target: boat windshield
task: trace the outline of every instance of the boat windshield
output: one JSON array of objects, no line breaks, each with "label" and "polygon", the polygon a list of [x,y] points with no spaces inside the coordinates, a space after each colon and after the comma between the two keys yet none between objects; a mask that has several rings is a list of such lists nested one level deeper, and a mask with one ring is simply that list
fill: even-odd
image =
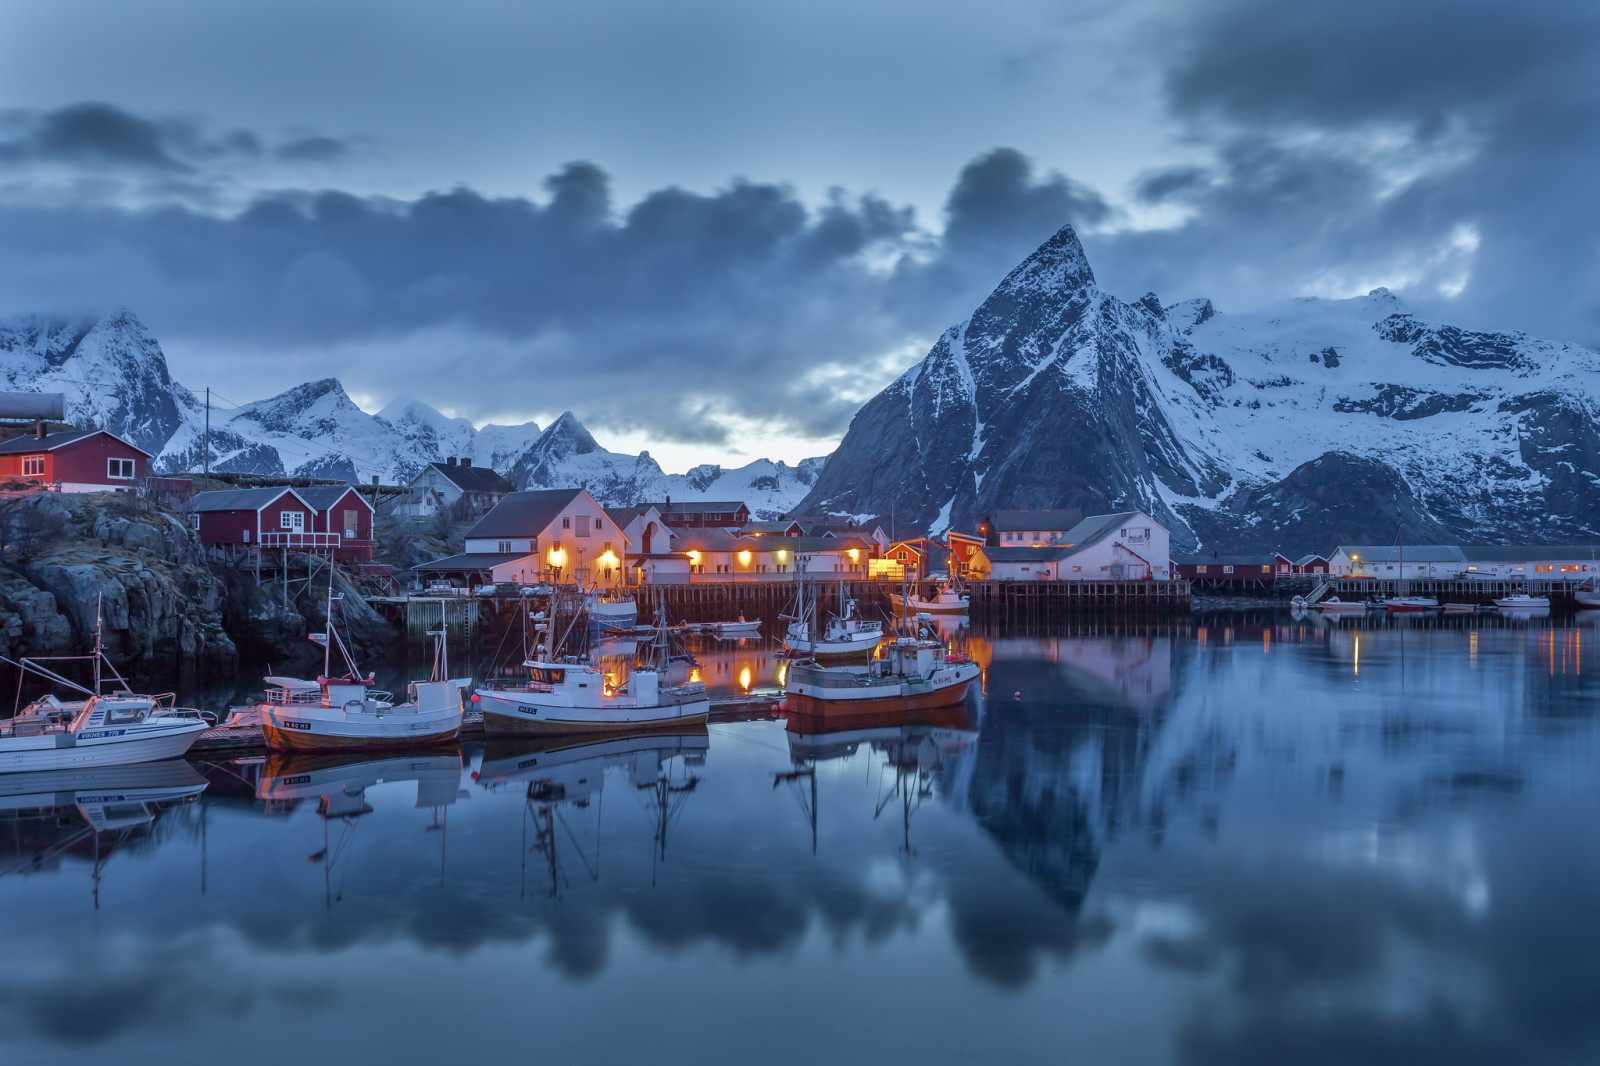
[{"label": "boat windshield", "polygon": [[143,704],[118,706],[114,704],[108,706],[105,715],[104,722],[107,726],[136,724],[145,720],[149,712],[148,706]]},{"label": "boat windshield", "polygon": [[553,685],[561,684],[564,678],[564,670],[557,669],[541,666],[530,666],[529,671],[531,680],[537,683]]}]

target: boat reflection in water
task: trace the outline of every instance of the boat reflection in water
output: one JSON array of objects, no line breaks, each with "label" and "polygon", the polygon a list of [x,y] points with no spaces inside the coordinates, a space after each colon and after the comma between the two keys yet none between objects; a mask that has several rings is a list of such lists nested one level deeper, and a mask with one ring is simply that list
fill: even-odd
[{"label": "boat reflection in water", "polygon": [[632,791],[646,800],[653,822],[652,868],[666,859],[667,834],[688,796],[694,792],[700,779],[691,769],[703,766],[710,739],[703,722],[670,732],[658,729],[627,736],[612,735],[584,743],[536,744],[503,740],[489,741],[476,777],[480,786],[493,792],[525,790],[522,830],[521,895],[527,892],[527,856],[534,851],[543,856],[549,881],[548,896],[557,897],[572,882],[562,852],[562,839],[591,883],[599,880],[599,843],[603,813],[601,799],[608,771],[615,771]]},{"label": "boat reflection in water", "polygon": [[56,866],[66,856],[90,859],[95,907],[99,906],[99,886],[103,869],[113,854],[145,835],[168,810],[194,802],[207,787],[207,780],[183,759],[115,766],[78,768],[0,775],[0,835],[7,858],[0,865],[0,875],[32,872]]},{"label": "boat reflection in water", "polygon": [[786,727],[792,769],[774,774],[774,786],[786,783],[798,786],[798,798],[810,825],[813,853],[817,847],[818,796],[816,775],[818,763],[854,758],[863,746],[886,757],[886,766],[894,772],[891,780],[881,787],[874,812],[874,819],[898,799],[902,815],[902,850],[912,854],[909,832],[912,813],[933,795],[935,781],[942,781],[945,794],[959,794],[978,740],[981,709],[975,712],[965,702],[923,710],[854,715],[846,722],[790,713]]},{"label": "boat reflection in water", "polygon": [[[432,819],[426,831],[438,834],[440,853],[440,882],[444,880],[447,836],[447,809],[465,794],[461,789],[462,761],[459,752],[434,750],[423,754],[359,757],[352,755],[314,755],[273,753],[267,760],[256,786],[256,797],[266,802],[268,811],[294,809],[302,800],[318,799],[317,813],[323,824],[323,847],[309,856],[307,861],[323,863],[326,907],[342,898],[332,885],[335,868],[350,848],[359,819],[375,809],[367,802],[366,790],[380,784],[416,782],[415,809],[432,809]],[[329,822],[341,823],[337,839],[330,833]]]}]

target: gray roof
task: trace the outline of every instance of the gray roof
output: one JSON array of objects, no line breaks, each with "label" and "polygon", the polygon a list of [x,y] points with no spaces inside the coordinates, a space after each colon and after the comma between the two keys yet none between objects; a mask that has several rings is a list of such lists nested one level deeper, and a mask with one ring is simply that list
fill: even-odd
[{"label": "gray roof", "polygon": [[[347,484],[331,486],[315,486],[295,489],[296,494],[318,511],[327,511],[337,503],[347,493],[353,491],[353,486]],[[357,491],[355,494],[370,510],[371,506]]]},{"label": "gray roof", "polygon": [[986,547],[984,553],[991,563],[1057,562],[1075,553],[1072,549],[1064,546],[1046,546],[1032,547],[1025,545]]},{"label": "gray roof", "polygon": [[790,528],[804,529],[799,522],[791,520],[780,520],[778,521],[752,522],[744,523],[741,528],[741,533],[778,534],[786,533]]},{"label": "gray roof", "polygon": [[580,488],[512,492],[506,495],[466,533],[466,538],[512,537],[526,537],[535,536],[552,523],[584,490]]},{"label": "gray roof", "polygon": [[694,550],[720,552],[733,551],[750,544],[740,544],[745,539],[719,527],[706,527],[675,531],[673,550],[679,552]]},{"label": "gray roof", "polygon": [[1439,562],[1465,562],[1467,558],[1459,546],[1451,545],[1339,545],[1334,551],[1342,551],[1348,556],[1358,557],[1358,561],[1381,563],[1398,562],[1403,552],[1404,561],[1416,563]]},{"label": "gray roof", "polygon": [[1070,549],[1067,554],[1073,554],[1093,545],[1112,533],[1121,529],[1131,519],[1139,516],[1140,512],[1121,512],[1111,514],[1086,517],[1058,537],[1056,542],[1064,549]]},{"label": "gray roof", "polygon": [[1221,565],[1269,567],[1273,566],[1278,553],[1249,554],[1239,555],[1234,554],[1224,555],[1216,553],[1206,554],[1194,554],[1172,555],[1171,562],[1181,565]]},{"label": "gray roof", "polygon": [[741,549],[766,551],[785,550],[801,553],[839,552],[855,548],[859,550],[869,550],[874,546],[859,534],[847,533],[828,537],[785,537],[764,535],[758,538],[741,538]]},{"label": "gray roof", "polygon": [[434,462],[427,465],[436,470],[464,492],[491,493],[508,493],[514,490],[514,486],[506,479],[492,468]]},{"label": "gray roof", "polygon": [[1072,529],[1084,519],[1081,508],[1037,510],[1001,510],[990,515],[995,531],[1053,531],[1064,532]]},{"label": "gray roof", "polygon": [[536,553],[522,552],[513,553],[464,553],[446,557],[417,565],[410,569],[417,571],[434,571],[455,572],[479,570],[488,570],[497,565],[531,557]]},{"label": "gray roof", "polygon": [[206,512],[244,510],[258,511],[283,495],[290,494],[309,506],[313,506],[301,494],[304,490],[281,486],[271,487],[217,490],[198,493],[190,500],[189,509],[194,512]]},{"label": "gray roof", "polygon": [[1314,562],[1327,562],[1327,557],[1319,554],[1309,554],[1293,560],[1293,565],[1300,566],[1308,565]]},{"label": "gray roof", "polygon": [[1530,561],[1569,561],[1600,560],[1600,545],[1584,544],[1563,546],[1463,546],[1461,550],[1468,561],[1502,563]]},{"label": "gray roof", "polygon": [[639,517],[649,510],[652,505],[646,504],[641,504],[628,507],[613,507],[603,508],[606,514],[616,528],[620,530],[624,529],[635,519]]},{"label": "gray roof", "polygon": [[42,451],[50,451],[68,444],[102,433],[139,452],[149,458],[152,454],[107,430],[91,429],[50,433],[41,438],[31,434],[17,437],[0,444],[0,454],[32,453]]},{"label": "gray roof", "polygon": [[665,501],[652,501],[642,506],[655,506],[661,514],[702,513],[732,513],[747,506],[743,501],[681,501],[669,503]]}]

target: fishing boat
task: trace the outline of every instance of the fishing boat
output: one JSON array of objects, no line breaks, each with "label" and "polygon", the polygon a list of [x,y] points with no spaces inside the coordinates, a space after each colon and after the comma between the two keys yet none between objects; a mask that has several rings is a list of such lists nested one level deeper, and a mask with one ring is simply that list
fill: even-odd
[{"label": "fishing boat", "polygon": [[947,583],[940,583],[933,597],[922,597],[908,590],[890,593],[890,599],[896,609],[896,614],[914,616],[921,613],[936,614],[965,614],[969,608],[969,594]]},{"label": "fishing boat", "polygon": [[811,661],[796,662],[789,667],[785,680],[785,700],[789,713],[817,719],[848,720],[853,717],[916,712],[963,702],[972,682],[980,676],[980,667],[964,658],[948,656],[943,643],[921,635],[899,637],[885,647],[883,656],[866,667],[827,667]]},{"label": "fishing boat", "polygon": [[747,621],[741,615],[737,622],[711,623],[710,632],[717,637],[726,639],[757,636],[760,630],[761,620]]},{"label": "fishing boat", "polygon": [[[330,586],[325,632],[319,636],[325,652],[324,672],[315,682],[279,677],[266,677],[267,695],[257,706],[266,746],[278,751],[372,751],[395,750],[450,743],[457,738],[463,717],[462,690],[471,684],[470,679],[449,679],[445,628],[429,632],[434,639],[434,658],[428,681],[410,683],[407,701],[395,704],[390,693],[377,689],[372,675],[362,676],[333,622],[334,597]],[[347,671],[342,677],[331,678],[333,649],[338,648]]]},{"label": "fishing boat", "polygon": [[1549,597],[1524,594],[1514,594],[1509,596],[1494,599],[1494,605],[1501,610],[1529,610],[1548,609],[1550,605]]},{"label": "fishing boat", "polygon": [[543,655],[523,662],[529,678],[520,684],[482,687],[472,697],[483,714],[486,735],[634,732],[657,728],[675,728],[707,721],[710,705],[704,682],[675,679],[669,642],[670,628],[664,624],[664,609],[657,604],[654,640],[639,650],[641,663],[618,684],[590,659],[559,655],[560,644],[549,638],[542,645]]},{"label": "fishing boat", "polygon": [[853,657],[858,658],[868,656],[883,638],[883,624],[879,621],[869,621],[861,617],[858,601],[845,598],[842,612],[830,618],[819,634],[815,626],[816,602],[803,585],[798,595],[798,608],[794,613],[782,616],[790,622],[785,632],[784,644],[791,654],[818,660],[836,660]]},{"label": "fishing boat", "polygon": [[[95,644],[92,655],[2,661],[83,695],[84,699],[63,701],[50,694],[34,702],[0,724],[0,772],[55,771],[142,763],[181,757],[210,724],[198,709],[174,707],[174,694],[149,695],[134,693],[104,654],[97,608]],[[87,688],[65,678],[43,663],[87,658],[93,661],[93,688]]]},{"label": "fishing boat", "polygon": [[1403,529],[1397,533],[1397,551],[1398,575],[1396,595],[1383,601],[1386,612],[1391,614],[1404,613],[1418,613],[1440,609],[1438,601],[1432,598],[1408,596],[1404,566]]},{"label": "fishing boat", "polygon": [[1365,613],[1369,606],[1363,601],[1344,601],[1335,596],[1316,604],[1324,615],[1341,615]]},{"label": "fishing boat", "polygon": [[1591,578],[1573,590],[1573,596],[1577,606],[1584,608],[1593,608],[1600,607],[1600,588],[1596,587],[1595,578]]},{"label": "fishing boat", "polygon": [[585,599],[590,628],[605,631],[631,629],[636,625],[638,617],[637,603],[631,596],[611,590],[589,592]]},{"label": "fishing boat", "polygon": [[460,753],[448,748],[443,752],[367,757],[359,753],[338,754],[276,753],[269,756],[256,787],[256,798],[271,802],[319,798],[321,812],[326,816],[346,816],[370,812],[365,802],[365,791],[374,785],[416,782],[416,808],[448,807],[456,803],[461,785],[462,765]]}]

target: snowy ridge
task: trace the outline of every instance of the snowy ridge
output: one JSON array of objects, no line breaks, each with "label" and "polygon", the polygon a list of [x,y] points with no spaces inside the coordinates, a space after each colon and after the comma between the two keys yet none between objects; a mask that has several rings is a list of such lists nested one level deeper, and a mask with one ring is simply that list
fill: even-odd
[{"label": "snowy ridge", "polygon": [[[607,506],[662,499],[735,499],[745,501],[759,518],[771,518],[791,510],[810,489],[824,460],[807,459],[795,467],[760,459],[736,470],[701,465],[685,474],[666,475],[647,452],[636,456],[606,452],[569,411],[543,431],[535,424],[474,427],[468,419],[448,417],[423,402],[399,397],[374,416],[360,409],[335,378],[325,378],[237,408],[214,403],[209,413],[212,470],[405,483],[428,463],[456,455],[501,472],[520,488],[584,486]],[[0,389],[65,393],[70,423],[108,428],[155,455],[157,471],[190,471],[202,469],[207,413],[203,399],[171,379],[161,346],[131,311],[121,310],[98,321],[26,316],[0,321]]]},{"label": "snowy ridge", "polygon": [[1417,319],[1386,289],[1350,301],[1295,300],[1260,315],[1222,314],[1205,298],[1164,307],[1154,293],[1130,303],[1100,291],[1074,232],[1066,226],[1008,275],[968,320],[945,331],[924,359],[862,409],[801,510],[896,513],[929,528],[970,527],[1000,507],[1080,507],[1090,513],[1140,506],[1173,528],[1175,546],[1214,545],[1324,549],[1340,538],[1392,537],[1398,524],[1411,536],[1493,541],[1592,537],[1600,533],[1600,357],[1589,349],[1507,333],[1470,331]]}]

